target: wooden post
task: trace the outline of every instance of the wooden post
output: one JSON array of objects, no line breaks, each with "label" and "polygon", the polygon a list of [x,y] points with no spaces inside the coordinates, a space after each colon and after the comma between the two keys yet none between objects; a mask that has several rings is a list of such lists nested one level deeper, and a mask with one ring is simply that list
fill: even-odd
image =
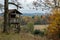
[{"label": "wooden post", "polygon": [[18,19],[19,23],[18,25],[17,23],[17,33],[20,33],[20,29],[21,31],[20,26],[20,14],[19,16],[19,21]]},{"label": "wooden post", "polygon": [[19,30],[20,28],[19,32],[21,30],[20,26],[21,28],[21,16],[19,14]]},{"label": "wooden post", "polygon": [[[19,34],[20,30],[20,14],[19,16],[19,21],[18,19],[19,23],[18,25],[17,23],[17,31]],[[17,5],[18,5],[20,5],[18,3],[17,1]],[[17,6],[17,10],[18,10],[18,6]]]},{"label": "wooden post", "polygon": [[10,33],[10,25],[11,27],[10,21],[11,17],[10,19],[10,14],[8,14],[8,28]]}]

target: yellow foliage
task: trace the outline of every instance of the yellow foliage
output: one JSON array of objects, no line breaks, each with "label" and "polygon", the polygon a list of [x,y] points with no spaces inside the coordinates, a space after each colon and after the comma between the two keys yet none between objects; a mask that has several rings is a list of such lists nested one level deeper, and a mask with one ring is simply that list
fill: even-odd
[{"label": "yellow foliage", "polygon": [[53,8],[52,15],[50,17],[50,24],[48,28],[48,35],[52,36],[53,34],[54,36],[53,35],[54,39],[56,35],[57,36],[60,32],[60,10],[56,8],[54,10]]}]

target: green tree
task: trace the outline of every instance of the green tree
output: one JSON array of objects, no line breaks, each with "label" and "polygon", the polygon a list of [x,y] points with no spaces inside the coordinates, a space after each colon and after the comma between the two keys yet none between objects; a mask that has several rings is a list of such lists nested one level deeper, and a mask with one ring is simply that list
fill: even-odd
[{"label": "green tree", "polygon": [[28,32],[29,31],[32,33],[34,30],[34,23],[33,22],[28,22],[27,25]]}]

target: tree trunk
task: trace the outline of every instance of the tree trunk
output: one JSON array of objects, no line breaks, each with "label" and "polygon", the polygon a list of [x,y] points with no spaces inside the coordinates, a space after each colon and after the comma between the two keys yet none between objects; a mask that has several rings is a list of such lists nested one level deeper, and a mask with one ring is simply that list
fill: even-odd
[{"label": "tree trunk", "polygon": [[8,0],[5,0],[4,5],[4,12],[5,10],[4,15],[4,25],[3,32],[9,32],[7,31],[8,23]]}]

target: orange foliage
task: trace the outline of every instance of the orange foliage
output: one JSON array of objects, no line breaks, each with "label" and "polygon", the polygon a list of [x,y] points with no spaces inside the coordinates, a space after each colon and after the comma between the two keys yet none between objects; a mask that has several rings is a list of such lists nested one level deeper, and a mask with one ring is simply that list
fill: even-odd
[{"label": "orange foliage", "polygon": [[57,40],[58,36],[59,33],[60,35],[60,10],[56,8],[52,10],[54,11],[52,13],[54,14],[50,15],[50,25],[49,25],[47,33],[48,37],[53,39],[54,40],[56,39]]}]

